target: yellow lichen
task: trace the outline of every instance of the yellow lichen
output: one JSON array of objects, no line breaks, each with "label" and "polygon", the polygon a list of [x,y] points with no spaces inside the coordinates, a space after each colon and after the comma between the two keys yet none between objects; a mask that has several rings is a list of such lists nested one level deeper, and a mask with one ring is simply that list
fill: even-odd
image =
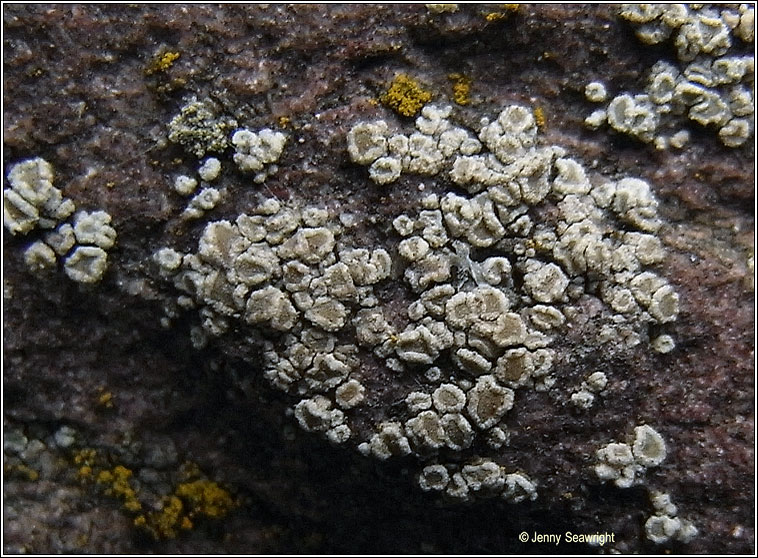
[{"label": "yellow lichen", "polygon": [[87,465],[82,465],[79,469],[77,473],[80,479],[85,480],[90,480],[92,477],[93,472],[91,467]]},{"label": "yellow lichen", "polygon": [[535,121],[537,125],[540,130],[544,130],[546,125],[546,116],[544,110],[541,106],[535,107],[533,112],[534,114]]},{"label": "yellow lichen", "polygon": [[216,482],[207,479],[196,464],[189,462],[184,463],[178,472],[179,483],[171,494],[164,496],[160,509],[146,511],[137,491],[132,485],[133,471],[124,465],[116,464],[107,456],[100,455],[93,449],[83,449],[76,452],[73,457],[79,480],[102,486],[102,493],[121,502],[123,509],[134,516],[133,525],[144,531],[157,540],[175,538],[180,531],[193,529],[197,520],[218,520],[223,518],[239,505],[229,492]]},{"label": "yellow lichen", "polygon": [[181,529],[184,507],[182,501],[177,497],[172,495],[167,497],[163,500],[162,508],[158,511],[139,516],[135,520],[135,526],[140,527],[148,531],[156,540],[163,539],[172,539],[177,537],[179,527]]},{"label": "yellow lichen", "polygon": [[458,4],[452,3],[453,4],[447,3],[449,4],[426,4],[426,7],[429,12],[433,14],[452,13],[457,12],[459,8]]},{"label": "yellow lichen", "polygon": [[452,73],[447,76],[453,83],[453,99],[456,104],[461,105],[468,105],[470,102],[471,80],[469,77],[459,73]]},{"label": "yellow lichen", "polygon": [[103,470],[98,473],[95,480],[99,484],[106,485],[105,494],[118,499],[122,501],[125,509],[131,512],[136,512],[141,510],[142,506],[137,497],[136,491],[131,486],[129,480],[133,474],[131,470],[121,465],[117,465],[111,470]]},{"label": "yellow lichen", "polygon": [[134,496],[133,498],[129,498],[125,500],[124,505],[124,509],[130,512],[139,512],[142,508],[142,504]]},{"label": "yellow lichen", "polygon": [[278,119],[278,123],[281,128],[286,128],[291,124],[291,120],[290,117],[286,116],[280,116]]},{"label": "yellow lichen", "polygon": [[229,493],[221,487],[215,482],[207,480],[198,480],[193,482],[178,484],[175,494],[183,500],[188,505],[190,517],[204,517],[212,519],[219,519],[226,516],[237,505]]},{"label": "yellow lichen", "polygon": [[89,448],[85,448],[77,451],[74,455],[74,464],[79,465],[86,465],[91,467],[94,463],[98,456],[96,450]]},{"label": "yellow lichen", "polygon": [[113,407],[113,396],[112,392],[108,391],[104,391],[98,396],[97,405],[102,408],[109,409]]},{"label": "yellow lichen", "polygon": [[493,22],[502,21],[508,18],[510,14],[518,12],[522,6],[519,4],[502,4],[498,6],[500,11],[490,12],[485,15],[486,22]]},{"label": "yellow lichen", "polygon": [[22,463],[19,463],[14,465],[4,467],[5,473],[13,476],[19,478],[29,481],[33,482],[39,480],[39,473],[35,470]]},{"label": "yellow lichen", "polygon": [[189,530],[194,528],[194,519],[221,519],[238,505],[228,492],[215,482],[205,479],[179,484],[174,493],[164,498],[162,506],[160,510],[137,516],[134,521],[135,526],[148,532],[157,540],[175,538],[181,530]]},{"label": "yellow lichen", "polygon": [[171,68],[176,60],[180,57],[180,52],[164,52],[164,53],[157,55],[150,63],[145,70],[145,75],[151,75],[160,72],[164,72]]},{"label": "yellow lichen", "polygon": [[411,117],[417,115],[423,106],[431,100],[431,93],[423,89],[416,80],[406,74],[398,74],[394,79],[386,93],[383,94],[380,99],[383,104],[401,115]]}]

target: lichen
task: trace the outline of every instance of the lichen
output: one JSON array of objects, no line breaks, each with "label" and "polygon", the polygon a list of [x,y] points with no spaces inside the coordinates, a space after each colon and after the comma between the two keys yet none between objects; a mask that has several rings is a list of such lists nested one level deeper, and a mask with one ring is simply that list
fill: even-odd
[{"label": "lichen", "polygon": [[655,544],[665,544],[672,540],[687,543],[697,536],[699,530],[691,521],[677,517],[677,508],[672,502],[669,494],[655,491],[651,491],[650,500],[655,513],[647,519],[644,526],[646,537]]},{"label": "lichen", "polygon": [[79,482],[84,486],[96,486],[99,493],[117,502],[136,528],[157,540],[177,538],[181,532],[193,529],[199,522],[216,522],[224,518],[240,505],[228,490],[205,476],[194,464],[186,463],[173,476],[178,479],[171,491],[160,498],[157,507],[150,502],[155,496],[146,491],[143,483],[135,479],[135,471],[121,463],[112,455],[90,448],[81,448],[73,452],[72,462]]},{"label": "lichen", "polygon": [[[252,173],[258,183],[272,174],[288,140],[279,131],[236,129],[210,103],[191,101],[170,126],[172,139],[200,158],[213,151],[220,155],[198,162],[197,177],[180,175],[172,179],[175,193],[194,196],[178,220],[183,232],[157,246],[148,267],[172,294],[166,301],[165,328],[180,314],[190,322],[191,341],[197,348],[229,337],[258,356],[263,378],[283,393],[294,424],[313,435],[381,460],[407,458],[403,463],[419,472],[420,488],[457,502],[496,497],[515,503],[536,499],[539,478],[531,478],[533,465],[519,453],[502,452],[511,439],[529,435],[519,428],[523,403],[549,390],[553,404],[587,412],[609,398],[608,377],[584,362],[586,351],[566,339],[598,330],[597,346],[607,343],[609,358],[624,357],[633,340],[648,341],[656,351],[666,346],[664,328],[679,315],[679,295],[663,276],[666,253],[658,233],[664,226],[651,185],[637,178],[603,178],[561,147],[546,144],[539,131],[545,126],[543,109],[511,104],[472,127],[460,124],[454,108],[429,105],[431,95],[402,73],[381,100],[401,116],[419,116],[406,130],[391,113],[386,121],[354,122],[347,135],[347,153],[354,164],[367,166],[363,177],[387,190],[403,175],[408,184],[425,175],[434,193],[408,197],[403,214],[388,215],[381,235],[351,235],[355,221],[331,198],[326,207],[305,205],[293,197],[263,199],[258,189],[247,190],[242,214],[232,209],[235,170]],[[62,257],[66,274],[81,282],[96,282],[117,237],[106,212],[82,212],[26,249],[27,264],[38,271],[54,268]],[[203,517],[217,519],[234,507],[231,496],[215,482],[197,480],[180,484],[157,508],[137,515],[133,522],[157,538],[173,537]],[[623,486],[640,482],[645,469],[659,465],[667,453],[661,436],[645,425],[631,439],[599,448],[594,465],[598,477]],[[648,114],[663,99],[674,103],[676,87],[662,77],[646,98],[623,94],[611,102],[602,119],[647,138],[658,126]],[[140,511],[131,473],[120,464],[104,469],[85,462],[79,468],[81,479],[94,479],[133,513]],[[694,83],[739,74],[741,66],[722,61],[717,70],[691,66],[685,75]],[[724,122],[722,103],[704,97],[690,106],[694,116],[709,125]],[[728,110],[749,116],[749,89],[732,90]],[[454,100],[458,106],[471,102],[467,78],[454,73]],[[40,219],[39,208],[24,198],[26,219]],[[588,100],[602,102],[602,87],[588,87]],[[586,308],[592,308],[591,326],[582,321]],[[701,94],[681,87],[682,98]],[[18,234],[32,231],[19,219]]]},{"label": "lichen", "polygon": [[231,138],[231,142],[235,150],[233,158],[239,169],[245,172],[255,173],[254,180],[258,184],[264,182],[268,175],[272,174],[277,169],[272,165],[281,157],[286,141],[286,136],[282,133],[266,128],[256,132],[243,128],[235,131]]},{"label": "lichen", "polygon": [[171,68],[176,60],[181,56],[181,53],[177,51],[166,51],[156,55],[150,62],[145,69],[144,72],[147,77],[156,73],[165,72]]},{"label": "lichen", "polygon": [[61,191],[53,185],[54,174],[52,166],[45,160],[39,157],[14,164],[8,171],[7,176],[10,187],[3,190],[4,198],[3,208],[4,216],[4,226],[13,235],[25,235],[37,227],[52,229],[75,211],[75,205],[70,199],[64,198]]},{"label": "lichen", "polygon": [[[742,4],[737,13],[730,7],[675,4],[662,5],[648,4],[626,4],[621,7],[619,15],[634,25],[638,37],[644,44],[658,44],[672,38],[680,67],[661,60],[650,69],[645,94],[623,93],[613,98],[604,111],[596,111],[584,122],[595,130],[602,125],[607,113],[607,122],[613,129],[654,145],[657,149],[682,148],[688,139],[680,131],[669,135],[661,134],[660,129],[679,125],[673,116],[683,115],[702,126],[717,130],[719,139],[728,147],[740,147],[753,135],[754,96],[752,92],[754,77],[754,56],[729,55],[736,36],[745,42],[754,42],[754,33],[744,31],[754,23],[754,9]],[[592,84],[588,84],[588,95],[599,102],[604,100],[590,91]]]},{"label": "lichen", "polygon": [[457,104],[463,106],[469,105],[471,101],[471,89],[472,81],[470,77],[460,73],[453,73],[448,74],[448,78],[452,83],[453,101]]},{"label": "lichen", "polygon": [[610,443],[597,450],[596,455],[597,463],[594,468],[596,476],[603,481],[612,481],[620,488],[627,488],[636,483],[645,472],[647,468],[659,466],[665,459],[667,455],[665,442],[660,434],[647,424],[635,427],[633,437],[630,436],[629,443]]},{"label": "lichen", "polygon": [[208,153],[221,153],[229,146],[230,139],[229,134],[237,126],[237,122],[232,118],[218,115],[219,109],[215,103],[209,99],[202,100],[192,97],[182,107],[179,113],[169,122],[169,140],[182,146],[186,150],[200,159]]},{"label": "lichen", "polygon": [[597,103],[605,101],[607,97],[607,91],[605,85],[601,82],[596,81],[588,83],[585,87],[585,96],[588,101]]},{"label": "lichen", "polygon": [[100,281],[107,267],[107,251],[115,245],[117,234],[111,223],[111,215],[104,211],[79,211],[73,218],[73,223],[67,222],[76,209],[72,200],[64,198],[61,191],[52,185],[53,169],[49,163],[39,157],[14,164],[7,175],[11,188],[4,189],[4,225],[14,235],[19,234],[26,235],[38,227],[45,229],[56,229],[45,233],[41,239],[30,243],[25,249],[24,260],[29,271],[38,275],[54,271],[58,266],[59,260],[63,259],[63,269],[68,277],[76,282],[92,284]]},{"label": "lichen", "polygon": [[402,116],[411,117],[416,116],[424,105],[430,101],[432,97],[430,92],[422,88],[418,81],[405,73],[400,73],[395,76],[388,89],[379,99],[386,106]]}]

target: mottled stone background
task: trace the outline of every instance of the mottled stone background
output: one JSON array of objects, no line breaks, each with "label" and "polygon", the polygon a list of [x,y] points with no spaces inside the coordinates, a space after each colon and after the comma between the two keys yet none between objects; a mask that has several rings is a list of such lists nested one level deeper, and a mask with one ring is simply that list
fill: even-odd
[{"label": "mottled stone background", "polygon": [[[485,16],[497,6],[465,5],[455,14],[431,15],[423,5],[243,6],[4,5],[4,165],[39,155],[55,166],[57,186],[82,209],[106,209],[119,235],[105,280],[92,289],[81,289],[60,273],[37,279],[26,272],[21,252],[29,239],[4,237],[4,434],[43,442],[25,456],[39,475],[24,474],[12,449],[6,451],[4,491],[4,552],[500,553],[595,552],[585,545],[539,546],[518,543],[518,532],[615,532],[616,551],[661,551],[644,537],[643,524],[651,512],[645,488],[620,489],[599,485],[589,468],[596,448],[643,422],[652,423],[668,442],[668,460],[646,474],[647,485],[670,493],[681,514],[696,523],[701,535],[687,546],[668,546],[676,552],[754,552],[754,278],[754,145],[729,150],[709,131],[691,127],[693,140],[682,152],[662,151],[604,131],[590,132],[581,123],[593,108],[583,97],[586,82],[602,80],[612,92],[642,90],[645,70],[660,58],[672,58],[671,46],[643,47],[615,14],[615,6],[527,6],[489,22]],[[511,506],[495,501],[444,508],[415,487],[413,460],[380,464],[301,432],[283,410],[291,403],[260,380],[237,381],[255,366],[220,357],[216,349],[192,350],[184,323],[166,331],[159,326],[161,286],[146,277],[148,255],[169,241],[180,250],[195,246],[202,223],[181,226],[176,218],[186,203],[169,188],[175,174],[192,172],[198,163],[166,140],[166,125],[189,94],[216,99],[226,111],[250,128],[285,126],[291,137],[276,175],[258,187],[230,172],[224,185],[233,193],[213,213],[214,218],[234,217],[265,195],[304,198],[384,221],[418,201],[417,179],[405,176],[389,187],[377,187],[346,157],[345,133],[360,118],[398,118],[374,101],[398,71],[415,76],[442,103],[452,103],[451,71],[472,77],[472,103],[457,109],[461,122],[472,125],[510,101],[542,107],[546,116],[545,136],[608,177],[639,176],[651,182],[668,225],[663,234],[670,255],[663,272],[680,294],[682,311],[672,330],[678,348],[664,356],[642,349],[632,362],[619,362],[606,401],[585,417],[539,397],[517,418],[522,434],[513,439],[514,462],[527,461],[539,486],[539,499],[532,504]],[[81,446],[97,448],[132,468],[140,482],[155,487],[188,459],[239,497],[242,505],[222,522],[203,524],[171,541],[155,542],[139,533],[116,501],[77,479],[70,454]],[[146,77],[145,69],[164,48],[182,54],[168,71]],[[559,379],[558,386],[576,384],[591,365],[593,348],[588,346],[589,363]],[[65,424],[77,431],[76,443],[66,448],[52,436]],[[365,227],[370,240],[381,241],[388,227]],[[112,408],[98,403],[103,393],[112,393]],[[428,193],[440,185],[425,178]]]}]

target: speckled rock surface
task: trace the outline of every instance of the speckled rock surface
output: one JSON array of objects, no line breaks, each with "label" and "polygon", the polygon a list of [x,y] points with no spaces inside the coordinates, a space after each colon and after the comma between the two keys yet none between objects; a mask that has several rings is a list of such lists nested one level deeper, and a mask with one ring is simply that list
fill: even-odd
[{"label": "speckled rock surface", "polygon": [[[643,47],[610,6],[523,6],[515,12],[468,4],[454,13],[431,14],[424,6],[75,6],[4,6],[4,172],[17,161],[40,156],[55,167],[55,185],[83,211],[107,210],[119,235],[102,282],[90,287],[73,283],[61,270],[42,277],[28,272],[23,251],[33,238],[4,235],[4,552],[507,553],[578,553],[612,549],[623,552],[749,553],[754,551],[754,212],[754,146],[727,149],[708,129],[691,128],[692,140],[682,151],[661,151],[605,130],[588,131],[582,123],[593,107],[583,96],[586,83],[601,80],[612,94],[643,89],[645,69],[671,54],[666,45]],[[582,325],[564,336],[577,357],[561,362],[558,383],[549,392],[519,392],[519,407],[506,419],[511,436],[502,463],[523,469],[538,483],[538,499],[514,505],[497,499],[460,504],[442,502],[419,490],[415,477],[419,463],[411,457],[381,462],[360,455],[352,445],[336,447],[300,429],[289,412],[297,399],[271,388],[261,375],[260,348],[243,343],[245,331],[236,331],[197,350],[191,342],[192,317],[184,314],[161,327],[169,291],[150,265],[151,255],[163,246],[194,251],[207,220],[233,219],[269,197],[325,206],[351,224],[350,235],[366,245],[397,243],[390,224],[396,215],[418,209],[421,195],[450,189],[441,178],[405,175],[388,186],[375,185],[347,153],[345,135],[359,121],[383,119],[406,130],[413,123],[376,102],[396,73],[412,75],[441,104],[453,104],[452,73],[471,78],[470,103],[455,107],[456,123],[471,128],[512,102],[543,110],[542,136],[608,178],[639,177],[650,182],[666,224],[659,234],[668,253],[662,272],[679,294],[680,316],[664,330],[676,340],[675,350],[662,355],[642,347],[607,355],[582,335],[597,309],[587,306]],[[290,136],[275,171],[260,185],[234,167],[229,149],[222,155],[221,200],[204,219],[189,221],[180,217],[188,202],[172,186],[177,175],[195,173],[199,160],[168,140],[168,123],[192,95],[215,100],[220,113],[252,129],[273,128]],[[236,508],[223,518],[191,516],[192,528],[158,542],[134,525],[135,515],[107,483],[88,480],[81,450],[93,447],[109,467],[126,466],[146,514],[181,483],[187,461],[234,496]],[[592,470],[596,449],[646,422],[666,439],[668,456],[662,465],[645,473],[644,483],[625,490],[600,483]],[[700,533],[691,542],[656,545],[646,538],[644,524],[653,511],[647,493],[664,490]],[[566,394],[597,368],[608,373],[608,388],[587,414],[565,404]],[[520,534],[614,533],[614,542],[601,548],[578,543],[520,543]],[[379,293],[403,312],[407,294],[392,280]],[[390,398],[399,391],[390,374],[378,372],[370,386]]]}]

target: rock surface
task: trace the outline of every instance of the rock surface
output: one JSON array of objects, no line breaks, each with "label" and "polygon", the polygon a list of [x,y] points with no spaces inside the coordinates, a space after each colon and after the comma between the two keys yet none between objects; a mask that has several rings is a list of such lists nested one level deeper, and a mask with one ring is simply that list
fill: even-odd
[{"label": "rock surface", "polygon": [[[754,550],[754,270],[754,149],[751,142],[731,150],[706,129],[692,128],[692,141],[682,150],[661,151],[604,130],[589,132],[582,123],[593,107],[584,97],[585,84],[600,80],[616,93],[644,88],[644,71],[666,54],[666,45],[645,48],[609,6],[523,6],[516,11],[464,4],[454,13],[434,14],[421,5],[367,6],[80,6],[12,5],[3,8],[5,83],[4,167],[38,156],[54,165],[56,186],[82,210],[107,210],[119,235],[104,278],[94,286],[74,284],[62,273],[30,274],[23,259],[31,237],[4,236],[4,552],[524,553],[598,551],[581,543],[520,543],[518,534],[615,533],[610,548],[623,552],[749,553]],[[219,156],[225,169],[215,185],[224,190],[211,218],[232,220],[272,195],[286,203],[321,204],[340,214],[351,235],[370,244],[388,242],[394,217],[419,206],[421,196],[446,188],[440,178],[404,175],[390,185],[375,185],[347,154],[346,135],[358,121],[384,119],[401,129],[413,123],[377,102],[397,73],[411,74],[441,104],[452,104],[455,95],[449,73],[471,78],[470,102],[455,107],[457,122],[470,128],[513,102],[542,109],[544,141],[560,145],[594,171],[615,179],[633,175],[651,183],[666,225],[659,233],[668,255],[662,270],[679,295],[679,317],[664,330],[676,340],[676,349],[662,355],[642,347],[610,358],[578,333],[566,332],[577,360],[561,364],[559,383],[551,391],[519,393],[518,413],[509,416],[510,443],[502,459],[537,480],[539,499],[518,505],[487,499],[465,505],[441,502],[418,489],[414,458],[379,462],[301,431],[290,412],[294,398],[273,389],[260,375],[260,348],[236,342],[244,331],[196,350],[191,341],[192,318],[184,314],[161,327],[169,292],[151,267],[152,254],[167,244],[186,253],[195,249],[206,222],[181,217],[188,202],[172,189],[176,175],[195,173],[199,160],[168,140],[168,124],[190,97],[213,100],[223,114],[247,127],[281,129],[290,139],[263,185],[235,170],[229,151]],[[180,485],[186,461],[234,495],[237,505],[225,518],[192,516],[193,528],[158,542],[134,526],[135,515],[105,482],[88,481],[84,448],[94,448],[104,461],[91,467],[129,467],[144,510],[159,510],[161,499]],[[599,482],[592,469],[596,449],[646,423],[656,426],[669,448],[664,464],[646,473],[644,483],[624,490]],[[644,536],[651,489],[667,493],[700,533],[690,542],[657,546]],[[588,413],[565,403],[567,394],[598,368],[608,372],[609,384]],[[398,389],[387,373],[377,373],[370,386],[392,399]],[[403,287],[391,282],[379,293],[405,312]]]}]

